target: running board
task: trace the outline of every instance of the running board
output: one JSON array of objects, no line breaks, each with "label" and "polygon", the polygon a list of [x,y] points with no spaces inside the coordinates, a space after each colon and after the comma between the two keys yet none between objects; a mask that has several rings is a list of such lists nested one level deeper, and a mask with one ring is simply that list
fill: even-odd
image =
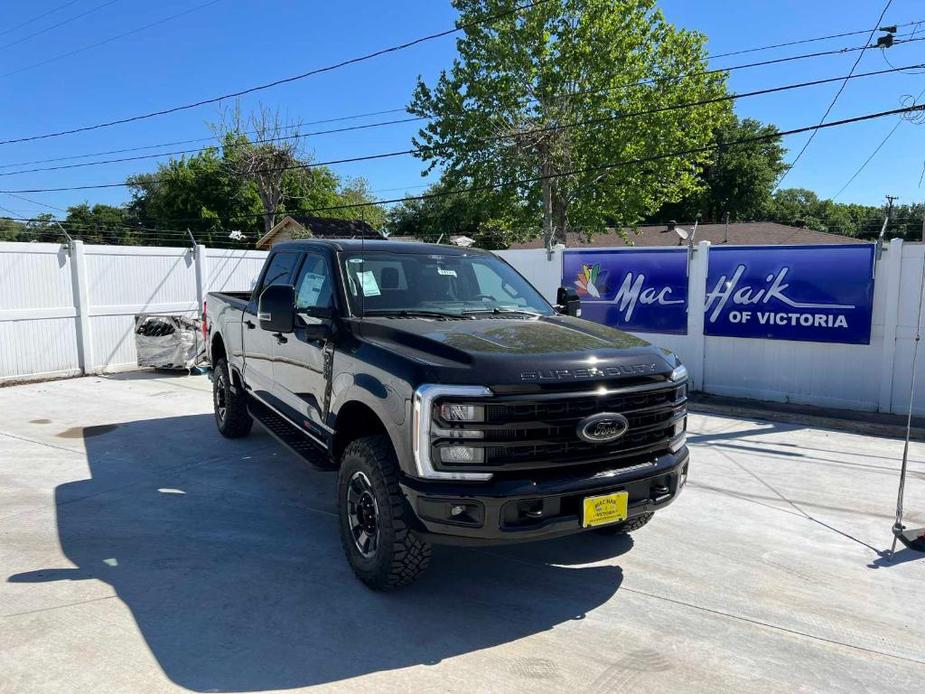
[{"label": "running board", "polygon": [[269,434],[299,458],[313,467],[320,470],[331,470],[335,467],[330,461],[325,451],[317,444],[312,441],[306,434],[268,407],[253,397],[248,397],[248,411],[255,420],[260,423]]}]

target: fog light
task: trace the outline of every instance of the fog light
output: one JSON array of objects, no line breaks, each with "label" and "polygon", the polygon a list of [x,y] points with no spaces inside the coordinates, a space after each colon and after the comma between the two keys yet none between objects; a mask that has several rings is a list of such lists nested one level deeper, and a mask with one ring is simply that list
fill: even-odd
[{"label": "fog light", "polygon": [[463,514],[466,510],[466,505],[453,505],[450,510],[450,515],[454,517]]},{"label": "fog light", "polygon": [[439,408],[440,417],[445,421],[452,422],[484,422],[484,406],[458,403],[442,403]]},{"label": "fog light", "polygon": [[439,448],[441,461],[445,463],[456,464],[476,464],[484,462],[484,450],[481,448],[476,448],[464,446],[445,446]]}]

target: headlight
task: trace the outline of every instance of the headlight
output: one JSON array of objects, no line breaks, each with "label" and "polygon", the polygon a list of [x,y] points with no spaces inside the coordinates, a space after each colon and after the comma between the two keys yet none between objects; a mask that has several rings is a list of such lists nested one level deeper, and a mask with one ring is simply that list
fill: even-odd
[{"label": "headlight", "polygon": [[479,405],[456,403],[444,403],[439,406],[439,414],[441,419],[447,422],[484,422],[484,406]]},{"label": "headlight", "polygon": [[676,382],[687,380],[688,376],[688,372],[685,366],[680,363],[673,371],[670,376],[670,380]]},{"label": "headlight", "polygon": [[[455,398],[469,400],[492,396],[491,390],[481,386],[449,386],[425,383],[414,392],[412,418],[413,454],[418,476],[427,479],[482,481],[491,479],[493,474],[482,472],[455,472],[436,470],[431,459],[431,451],[434,436],[448,438],[473,438],[459,430],[450,430],[436,427],[434,423],[434,414],[438,407],[441,420],[450,423],[458,423],[484,421],[484,405],[448,403],[434,404],[442,398]],[[455,444],[439,447],[440,462],[451,464],[477,464],[484,461],[484,449]],[[455,432],[446,437],[449,431]]]}]

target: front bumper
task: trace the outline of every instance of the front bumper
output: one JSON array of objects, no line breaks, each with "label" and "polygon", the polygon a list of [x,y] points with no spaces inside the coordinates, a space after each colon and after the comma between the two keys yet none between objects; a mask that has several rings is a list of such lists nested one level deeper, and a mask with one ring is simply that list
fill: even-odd
[{"label": "front bumper", "polygon": [[501,478],[485,483],[438,482],[407,478],[401,482],[401,487],[419,523],[418,531],[431,542],[453,544],[509,543],[552,538],[589,530],[582,526],[582,501],[584,497],[626,490],[629,494],[628,519],[660,509],[674,501],[686,480],[689,458],[687,446],[674,453],[667,453],[628,467],[598,470],[592,474],[568,473],[511,479]]}]

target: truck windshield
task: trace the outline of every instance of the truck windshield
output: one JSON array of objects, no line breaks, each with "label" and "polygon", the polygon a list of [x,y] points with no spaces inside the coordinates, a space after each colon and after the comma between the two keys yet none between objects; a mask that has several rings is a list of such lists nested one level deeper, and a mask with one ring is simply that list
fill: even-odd
[{"label": "truck windshield", "polygon": [[386,251],[365,251],[343,255],[342,259],[347,292],[352,312],[360,316],[397,314],[458,317],[476,317],[480,315],[510,315],[515,316],[554,315],[553,309],[534,288],[508,265],[494,256],[478,254],[465,255],[433,253],[427,254]]}]

